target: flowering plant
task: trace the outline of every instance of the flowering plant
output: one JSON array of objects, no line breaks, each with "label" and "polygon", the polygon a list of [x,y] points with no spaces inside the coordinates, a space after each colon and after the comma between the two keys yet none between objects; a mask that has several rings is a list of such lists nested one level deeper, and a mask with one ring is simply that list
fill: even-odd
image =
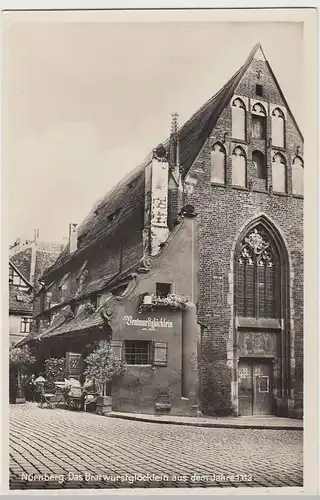
[{"label": "flowering plant", "polygon": [[166,297],[157,296],[156,294],[150,294],[148,302],[144,301],[144,296],[139,308],[139,313],[142,313],[144,311],[152,311],[158,308],[167,308],[173,310],[184,310],[188,307],[189,299],[186,297],[171,293]]}]

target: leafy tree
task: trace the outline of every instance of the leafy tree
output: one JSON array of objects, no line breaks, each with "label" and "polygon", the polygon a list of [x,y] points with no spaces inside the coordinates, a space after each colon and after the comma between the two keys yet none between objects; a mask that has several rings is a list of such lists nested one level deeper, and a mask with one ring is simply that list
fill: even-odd
[{"label": "leafy tree", "polygon": [[106,390],[106,384],[110,383],[115,378],[120,376],[125,371],[125,365],[113,352],[110,343],[106,341],[100,341],[94,351],[87,356],[86,361],[87,368],[84,373],[89,379],[94,379],[98,390],[102,396],[104,395]]},{"label": "leafy tree", "polygon": [[30,366],[35,363],[36,359],[32,354],[28,346],[20,347],[22,348],[14,347],[12,344],[9,350],[9,366],[11,370],[18,371],[18,370],[22,373],[27,371]]}]

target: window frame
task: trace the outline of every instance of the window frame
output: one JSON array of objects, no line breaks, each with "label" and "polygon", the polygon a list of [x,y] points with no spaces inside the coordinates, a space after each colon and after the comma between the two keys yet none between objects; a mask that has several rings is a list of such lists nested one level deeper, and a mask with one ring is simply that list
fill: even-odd
[{"label": "window frame", "polygon": [[[124,340],[124,357],[125,363],[129,366],[152,366],[152,341],[148,340],[132,339],[129,340],[128,339]],[[147,344],[148,351],[147,354],[147,363],[141,363],[134,362],[136,363],[129,362],[128,359],[127,355],[131,353],[126,352],[129,345],[130,344],[134,345],[139,343],[142,344]],[[137,352],[132,355],[137,356]]]},{"label": "window frame", "polygon": [[32,321],[32,317],[28,317],[22,316],[20,322],[20,333],[30,333]]}]

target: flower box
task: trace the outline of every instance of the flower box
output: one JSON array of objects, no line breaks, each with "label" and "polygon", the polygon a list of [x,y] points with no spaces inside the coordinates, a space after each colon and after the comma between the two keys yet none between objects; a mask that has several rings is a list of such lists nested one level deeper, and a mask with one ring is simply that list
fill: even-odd
[{"label": "flower box", "polygon": [[146,295],[144,296],[139,308],[139,313],[142,313],[144,311],[152,311],[156,309],[161,309],[161,308],[173,310],[186,310],[189,303],[189,298],[175,294],[170,294],[166,297],[161,297],[153,294],[151,295]]}]

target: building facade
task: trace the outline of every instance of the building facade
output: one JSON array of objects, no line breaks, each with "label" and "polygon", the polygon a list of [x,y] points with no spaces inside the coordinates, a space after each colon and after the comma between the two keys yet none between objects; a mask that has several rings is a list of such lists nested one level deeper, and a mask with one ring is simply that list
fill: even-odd
[{"label": "building facade", "polygon": [[302,417],[303,408],[303,137],[261,47],[257,44],[239,71],[178,130],[177,116],[173,116],[170,138],[154,150],[145,160],[96,205],[80,227],[70,225],[69,243],[54,264],[42,275],[43,285],[37,297],[38,337],[30,340],[30,345],[56,355],[70,351],[85,353],[85,346],[101,338],[110,339],[115,350],[127,363],[126,373],[112,386],[112,405],[116,410],[154,412],[159,408],[177,414],[196,414],[199,408],[204,414],[229,415],[276,414],[282,416]]},{"label": "building facade", "polygon": [[62,245],[56,244],[46,243],[39,241],[39,232],[37,229],[34,240],[25,240],[17,239],[15,243],[9,247],[9,342],[15,344],[24,339],[31,333],[33,326],[33,296],[40,286],[38,280],[41,276],[46,268],[52,264],[57,258],[62,249]]}]

